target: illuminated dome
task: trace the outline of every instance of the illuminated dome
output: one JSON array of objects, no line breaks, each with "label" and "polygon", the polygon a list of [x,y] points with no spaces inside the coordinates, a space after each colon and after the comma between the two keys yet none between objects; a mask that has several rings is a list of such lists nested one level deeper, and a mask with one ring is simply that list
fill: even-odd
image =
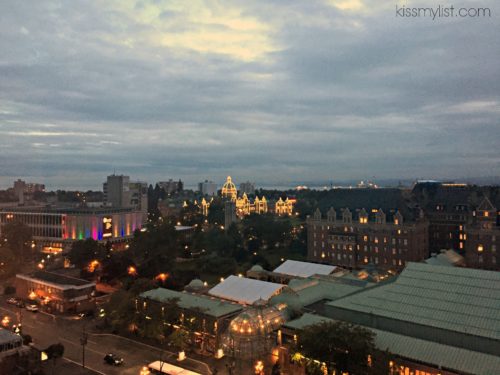
[{"label": "illuminated dome", "polygon": [[223,186],[221,191],[222,197],[227,198],[229,198],[233,200],[236,200],[237,194],[237,190],[235,185],[232,181],[231,177],[229,176],[228,176],[226,181]]},{"label": "illuminated dome", "polygon": [[225,351],[233,356],[240,358],[255,358],[269,352],[270,348],[274,345],[274,341],[272,333],[282,325],[288,318],[285,305],[264,308],[262,307],[252,308],[240,314],[231,321],[227,333],[223,335],[223,344]]}]

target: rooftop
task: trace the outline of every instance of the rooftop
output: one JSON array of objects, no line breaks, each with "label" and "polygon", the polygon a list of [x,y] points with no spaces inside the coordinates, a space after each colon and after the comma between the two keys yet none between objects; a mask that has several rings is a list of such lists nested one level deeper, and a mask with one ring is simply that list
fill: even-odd
[{"label": "rooftop", "polygon": [[464,257],[454,251],[450,249],[451,250],[444,250],[440,253],[429,258],[425,260],[425,263],[433,265],[450,266],[465,265],[465,261]]},{"label": "rooftop", "polygon": [[114,214],[132,212],[136,212],[137,210],[133,208],[101,207],[65,207],[51,206],[48,205],[44,206],[32,206],[14,207],[0,208],[0,211],[16,213],[41,214],[56,214],[79,215],[87,215]]},{"label": "rooftop", "polygon": [[30,281],[41,282],[51,285],[58,288],[66,289],[75,288],[77,289],[95,286],[95,282],[91,282],[86,280],[73,277],[61,274],[55,272],[43,271],[36,271],[31,274],[27,275],[21,274],[17,274],[16,277],[22,279]]},{"label": "rooftop", "polygon": [[[496,374],[500,366],[500,358],[496,356],[481,353],[411,337],[370,328],[366,328],[375,333],[375,343],[378,348],[382,350],[386,350],[398,356],[418,361],[440,367],[444,369],[459,371],[466,373],[482,375],[489,375]],[[333,322],[334,320],[322,316],[306,313],[299,318],[285,323],[284,327],[299,331],[309,326],[325,322]]]},{"label": "rooftop", "polygon": [[252,304],[260,300],[268,301],[273,296],[278,294],[286,285],[247,278],[231,275],[226,279],[211,289],[210,289],[208,293],[214,296],[244,304]]},{"label": "rooftop", "polygon": [[349,280],[338,278],[309,278],[305,279],[295,279],[290,281],[289,285],[289,289],[285,292],[272,298],[272,303],[284,303],[293,308],[299,309],[320,301],[325,300],[332,301],[359,291],[374,284],[360,281],[356,283]]},{"label": "rooftop", "polygon": [[312,263],[308,262],[304,262],[292,260],[287,260],[276,268],[273,272],[292,276],[305,277],[309,277],[315,274],[328,275],[332,273],[338,267],[329,265]]},{"label": "rooftop", "polygon": [[413,221],[415,218],[415,214],[410,206],[404,190],[393,188],[383,188],[379,189],[333,189],[328,191],[322,192],[320,197],[318,197],[318,206],[324,215],[332,206],[335,210],[339,219],[341,215],[341,209],[349,208],[353,214],[353,218],[357,217],[357,210],[364,208],[371,214],[371,209],[382,209],[386,215],[388,221],[392,220],[392,216],[398,209],[406,221]]},{"label": "rooftop", "polygon": [[405,321],[498,340],[500,336],[500,273],[496,272],[455,267],[432,265],[421,263],[409,263],[402,273],[388,282],[349,296],[328,303],[327,306],[349,311],[391,318],[396,320]]},{"label": "rooftop", "polygon": [[1,328],[0,329],[0,345],[6,344],[8,343],[22,341],[22,337],[8,330]]},{"label": "rooftop", "polygon": [[201,295],[192,294],[185,292],[180,292],[162,288],[159,288],[151,290],[145,292],[140,295],[142,298],[146,298],[163,303],[168,303],[178,298],[178,306],[184,309],[200,309],[205,314],[217,318],[243,310],[241,306],[236,304],[227,302],[222,300]]}]

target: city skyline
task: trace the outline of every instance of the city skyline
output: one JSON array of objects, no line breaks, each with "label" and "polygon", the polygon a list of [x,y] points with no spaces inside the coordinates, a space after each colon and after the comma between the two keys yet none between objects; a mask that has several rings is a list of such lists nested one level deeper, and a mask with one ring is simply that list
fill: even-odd
[{"label": "city skyline", "polygon": [[[99,187],[106,175],[115,172],[150,182],[179,177],[191,185],[208,178],[220,183],[230,174],[240,181],[270,182],[335,180],[436,178],[449,179],[500,175],[498,153],[500,105],[498,63],[500,59],[498,6],[494,1],[471,2],[465,5],[491,8],[491,18],[400,18],[395,13],[395,2],[349,0],[318,2],[291,1],[285,6],[262,1],[181,2],[122,2],[116,3],[74,2],[70,5],[33,2],[12,2],[2,12],[0,48],[5,52],[0,59],[0,166],[0,186],[9,186],[18,177],[68,189]],[[433,1],[420,0],[418,6],[433,6]]]}]

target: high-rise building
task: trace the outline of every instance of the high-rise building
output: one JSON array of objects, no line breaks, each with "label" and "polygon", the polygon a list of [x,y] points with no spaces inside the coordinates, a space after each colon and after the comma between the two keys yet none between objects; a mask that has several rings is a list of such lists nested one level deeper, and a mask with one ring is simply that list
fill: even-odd
[{"label": "high-rise building", "polygon": [[130,202],[131,206],[143,212],[147,213],[148,198],[147,195],[148,190],[148,186],[147,182],[136,181],[132,181],[129,183],[130,197]]},{"label": "high-rise building", "polygon": [[103,184],[104,202],[114,208],[132,208],[135,210],[142,212],[142,222],[144,223],[147,219],[148,202],[147,195],[148,186],[146,182],[138,181],[130,181],[129,176],[119,175],[114,175],[114,174],[107,177],[107,181]]},{"label": "high-rise building", "polygon": [[205,180],[204,182],[200,182],[198,185],[198,189],[201,193],[202,195],[207,196],[213,196],[217,195],[217,184],[216,184],[212,181]]},{"label": "high-rise building", "polygon": [[248,182],[244,182],[239,185],[239,189],[241,194],[246,193],[244,194],[251,195],[255,194],[255,184],[251,182],[247,181]]},{"label": "high-rise building", "polygon": [[181,180],[177,181],[175,181],[171,179],[167,180],[169,181],[161,181],[157,183],[159,187],[163,189],[167,194],[171,194],[173,193],[182,191],[183,189],[184,184]]},{"label": "high-rise building", "polygon": [[40,192],[45,192],[45,185],[37,183],[28,183],[23,180],[19,179],[16,181],[14,181],[13,188],[14,194],[19,200],[19,204],[24,204],[26,197],[29,201],[33,198],[33,194]]},{"label": "high-rise building", "polygon": [[110,204],[114,207],[119,208],[123,208],[132,207],[131,199],[130,184],[130,176],[118,175],[113,174],[107,177],[107,181],[103,183],[104,201]]}]

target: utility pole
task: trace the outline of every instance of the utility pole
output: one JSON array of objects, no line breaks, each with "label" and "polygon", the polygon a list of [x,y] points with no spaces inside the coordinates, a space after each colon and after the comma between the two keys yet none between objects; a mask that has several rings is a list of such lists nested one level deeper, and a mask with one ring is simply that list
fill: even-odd
[{"label": "utility pole", "polygon": [[82,331],[82,335],[80,339],[80,342],[82,346],[82,367],[85,368],[85,347],[87,343],[88,338],[88,334],[85,331],[85,325],[84,323]]}]

